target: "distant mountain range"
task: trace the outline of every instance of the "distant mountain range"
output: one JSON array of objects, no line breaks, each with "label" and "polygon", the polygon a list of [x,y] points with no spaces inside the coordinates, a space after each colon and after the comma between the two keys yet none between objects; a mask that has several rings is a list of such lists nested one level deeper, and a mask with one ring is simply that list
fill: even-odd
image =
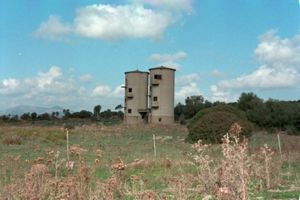
[{"label": "distant mountain range", "polygon": [[50,107],[44,107],[34,106],[24,105],[20,105],[15,107],[9,108],[5,110],[0,111],[0,115],[19,115],[19,116],[23,114],[24,113],[30,113],[35,112],[38,114],[47,113],[51,114],[53,112],[59,112],[61,116],[63,112],[63,108],[58,106]]}]

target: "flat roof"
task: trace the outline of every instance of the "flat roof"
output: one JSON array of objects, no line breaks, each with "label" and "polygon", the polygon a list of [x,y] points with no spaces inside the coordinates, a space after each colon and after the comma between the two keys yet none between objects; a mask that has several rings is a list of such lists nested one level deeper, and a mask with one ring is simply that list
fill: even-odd
[{"label": "flat roof", "polygon": [[149,72],[142,71],[138,70],[132,70],[134,71],[129,71],[125,72],[125,74],[130,73],[145,73],[149,74]]},{"label": "flat roof", "polygon": [[176,71],[176,69],[163,66],[158,67],[151,68],[148,70],[154,70],[159,69],[163,70],[164,69]]}]

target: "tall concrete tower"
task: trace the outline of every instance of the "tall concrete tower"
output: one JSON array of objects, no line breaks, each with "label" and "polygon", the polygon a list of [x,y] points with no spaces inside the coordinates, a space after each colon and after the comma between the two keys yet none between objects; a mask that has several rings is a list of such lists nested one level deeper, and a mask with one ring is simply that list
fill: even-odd
[{"label": "tall concrete tower", "polygon": [[161,66],[162,67],[158,67],[149,69],[150,73],[150,106],[151,114],[149,122],[152,123],[156,123],[169,124],[174,123],[174,99],[175,71],[177,70]]},{"label": "tall concrete tower", "polygon": [[149,111],[148,106],[148,87],[149,73],[136,70],[137,71],[131,71],[125,72],[125,109],[124,122],[127,124],[134,124],[147,123],[148,121],[148,115]]}]

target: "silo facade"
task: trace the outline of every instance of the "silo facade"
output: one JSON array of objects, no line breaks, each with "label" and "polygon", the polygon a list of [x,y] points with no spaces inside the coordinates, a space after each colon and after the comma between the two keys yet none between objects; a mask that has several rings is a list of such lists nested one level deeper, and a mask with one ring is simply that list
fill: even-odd
[{"label": "silo facade", "polygon": [[134,124],[147,123],[148,121],[148,115],[149,111],[148,106],[148,87],[149,73],[136,70],[137,71],[133,71],[125,72],[125,109],[124,122],[127,124]]},{"label": "silo facade", "polygon": [[150,73],[150,106],[151,114],[149,120],[150,123],[159,124],[170,124],[174,123],[174,107],[175,73],[175,69],[164,67],[157,67],[149,69]]}]

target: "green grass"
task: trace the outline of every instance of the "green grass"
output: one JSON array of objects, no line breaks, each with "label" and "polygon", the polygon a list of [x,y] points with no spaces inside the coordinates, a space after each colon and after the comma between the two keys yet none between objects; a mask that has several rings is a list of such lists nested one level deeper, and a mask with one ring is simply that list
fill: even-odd
[{"label": "green grass", "polygon": [[295,200],[299,199],[300,195],[300,192],[294,192],[280,191],[274,192],[266,191],[262,193],[262,197],[264,197],[264,199],[295,199]]}]

